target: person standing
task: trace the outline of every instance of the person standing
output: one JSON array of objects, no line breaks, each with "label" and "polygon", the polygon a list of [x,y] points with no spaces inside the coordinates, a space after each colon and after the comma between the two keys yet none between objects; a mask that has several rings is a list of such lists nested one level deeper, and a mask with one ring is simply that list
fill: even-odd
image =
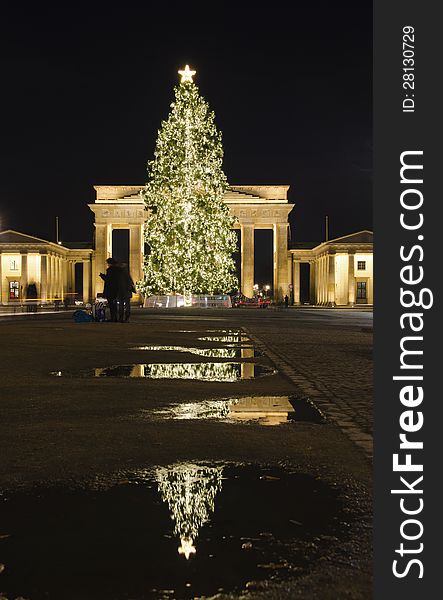
[{"label": "person standing", "polygon": [[285,295],[284,300],[285,309],[286,308],[288,308],[289,304],[289,299],[288,295]]},{"label": "person standing", "polygon": [[130,315],[130,302],[132,294],[136,292],[135,286],[126,264],[123,262],[120,266],[120,275],[117,302],[118,300],[118,320],[121,322],[128,322]]},{"label": "person standing", "polygon": [[119,294],[119,290],[121,275],[121,267],[119,267],[116,260],[111,257],[106,260],[108,267],[106,271],[106,274],[100,273],[100,277],[104,280],[104,285],[103,296],[107,299],[110,310],[110,320],[115,323],[118,319],[117,308],[117,299]]}]

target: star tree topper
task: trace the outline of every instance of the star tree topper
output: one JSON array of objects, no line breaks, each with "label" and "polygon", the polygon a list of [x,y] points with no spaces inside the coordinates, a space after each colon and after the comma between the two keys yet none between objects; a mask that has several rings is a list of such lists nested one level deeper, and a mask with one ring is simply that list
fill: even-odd
[{"label": "star tree topper", "polygon": [[184,69],[185,70],[179,70],[178,72],[180,76],[181,74],[181,83],[189,82],[193,83],[193,77],[196,73],[196,71],[190,69],[189,65],[186,65]]}]

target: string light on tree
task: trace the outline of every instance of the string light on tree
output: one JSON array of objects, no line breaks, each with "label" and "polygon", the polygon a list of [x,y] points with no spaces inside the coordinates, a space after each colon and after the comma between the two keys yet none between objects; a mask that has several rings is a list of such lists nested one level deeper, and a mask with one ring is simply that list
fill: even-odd
[{"label": "string light on tree", "polygon": [[228,189],[227,180],[222,168],[223,156],[222,137],[215,124],[215,116],[191,79],[195,73],[187,64],[184,69],[179,71],[181,83],[175,87],[175,97],[167,120],[163,121],[159,131],[153,160],[148,163],[148,182],[142,194],[149,215],[145,227],[145,239],[149,252],[145,255],[144,280],[138,284],[140,289],[147,297],[154,294],[209,294],[230,292],[238,287],[233,257],[237,244],[236,234],[232,229],[234,222],[223,199],[224,193]]}]

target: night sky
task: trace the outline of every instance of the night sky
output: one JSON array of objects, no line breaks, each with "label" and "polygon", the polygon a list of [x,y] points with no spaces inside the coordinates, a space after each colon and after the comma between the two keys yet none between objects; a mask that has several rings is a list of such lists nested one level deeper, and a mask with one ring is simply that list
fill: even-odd
[{"label": "night sky", "polygon": [[57,7],[35,2],[34,7],[9,3],[1,9],[0,30],[2,88],[1,101],[1,128],[0,229],[10,228],[48,239],[55,239],[55,215],[60,217],[60,238],[67,241],[92,240],[92,214],[86,205],[94,200],[93,184],[143,184],[146,180],[146,162],[152,158],[159,123],[167,116],[175,85],[179,80],[177,70],[187,63],[197,70],[196,83],[214,111],[224,141],[226,173],[231,184],[291,184],[289,199],[296,205],[291,216],[292,240],[321,241],[324,237],[324,215],[329,214],[330,238],[372,226],[372,3],[366,0],[338,2],[297,3],[207,2],[120,3],[119,8],[101,4],[59,3]]}]

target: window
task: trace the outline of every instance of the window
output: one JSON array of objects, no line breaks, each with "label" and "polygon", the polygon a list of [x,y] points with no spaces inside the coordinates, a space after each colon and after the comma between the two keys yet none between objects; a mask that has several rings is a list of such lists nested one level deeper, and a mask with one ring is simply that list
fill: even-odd
[{"label": "window", "polygon": [[366,261],[358,261],[357,264],[357,269],[360,270],[366,270]]},{"label": "window", "polygon": [[18,299],[19,299],[19,282],[17,281],[10,281],[9,284],[9,299],[13,300]]},{"label": "window", "polygon": [[19,271],[19,263],[17,258],[11,258],[9,262],[9,267],[10,271]]}]

